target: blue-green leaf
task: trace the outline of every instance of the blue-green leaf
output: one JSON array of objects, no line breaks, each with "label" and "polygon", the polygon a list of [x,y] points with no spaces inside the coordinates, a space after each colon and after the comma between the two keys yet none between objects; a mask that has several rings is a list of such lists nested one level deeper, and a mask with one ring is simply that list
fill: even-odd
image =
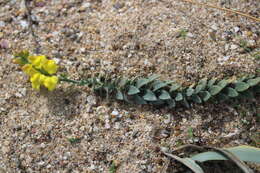
[{"label": "blue-green leaf", "polygon": [[117,90],[116,97],[117,100],[124,100],[123,93],[119,90]]},{"label": "blue-green leaf", "polygon": [[236,91],[241,92],[245,91],[246,90],[250,87],[250,85],[244,82],[237,82],[235,85],[235,87]]},{"label": "blue-green leaf", "polygon": [[[248,162],[260,163],[260,149],[258,148],[253,147],[249,146],[237,146],[239,147],[228,148],[224,150],[227,150],[239,158],[240,160]],[[203,162],[213,160],[227,160],[224,156],[216,152],[206,152],[198,154],[197,154],[190,158],[196,161]]]},{"label": "blue-green leaf", "polygon": [[205,102],[211,98],[211,94],[207,91],[201,91],[199,94],[203,100]]},{"label": "blue-green leaf", "polygon": [[174,99],[168,99],[170,100],[166,100],[167,105],[168,103],[169,108],[174,108],[176,105],[176,103]]},{"label": "blue-green leaf", "polygon": [[144,100],[149,101],[156,101],[157,99],[156,95],[150,90],[146,90],[146,92],[144,96],[143,97]]},{"label": "blue-green leaf", "polygon": [[182,93],[177,93],[176,97],[175,98],[176,101],[180,101],[183,100],[183,96]]},{"label": "blue-green leaf", "polygon": [[186,95],[189,97],[193,94],[195,90],[192,88],[188,88],[186,91]]},{"label": "blue-green leaf", "polygon": [[207,85],[209,88],[214,85],[217,79],[215,78],[209,80]]},{"label": "blue-green leaf", "polygon": [[140,78],[142,79],[138,79],[136,83],[136,87],[139,88],[140,88],[145,85],[149,83],[149,80],[145,78]]},{"label": "blue-green leaf", "polygon": [[251,87],[256,85],[260,83],[260,77],[258,77],[254,79],[250,79],[247,81],[247,85],[248,83]]},{"label": "blue-green leaf", "polygon": [[176,83],[177,84],[172,84],[171,89],[170,87],[170,92],[171,92],[175,91],[181,87],[181,85]]},{"label": "blue-green leaf", "polygon": [[134,95],[140,92],[140,90],[139,89],[132,85],[130,85],[129,89],[127,94],[130,95]]},{"label": "blue-green leaf", "polygon": [[171,97],[169,93],[167,91],[163,90],[162,90],[160,95],[159,98],[159,99],[163,100],[167,100],[172,98]]},{"label": "blue-green leaf", "polygon": [[141,97],[137,95],[134,95],[133,100],[136,104],[141,104],[139,105],[146,104],[148,103]]},{"label": "blue-green leaf", "polygon": [[167,86],[167,83],[162,82],[160,81],[156,81],[153,86],[153,91],[155,91],[164,87]]},{"label": "blue-green leaf", "polygon": [[222,89],[223,88],[217,85],[214,85],[210,87],[209,90],[210,94],[213,95],[213,96],[218,94]]},{"label": "blue-green leaf", "polygon": [[202,102],[201,98],[197,95],[194,95],[190,98],[196,103],[202,103]]},{"label": "blue-green leaf", "polygon": [[237,97],[239,94],[236,90],[230,87],[228,87],[226,88],[227,94],[229,97]]}]

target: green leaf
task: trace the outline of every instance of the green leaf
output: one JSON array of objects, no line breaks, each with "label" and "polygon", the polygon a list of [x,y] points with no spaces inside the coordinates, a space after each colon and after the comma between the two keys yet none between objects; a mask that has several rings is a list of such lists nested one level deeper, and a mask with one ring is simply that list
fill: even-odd
[{"label": "green leaf", "polygon": [[186,95],[189,97],[193,94],[195,90],[192,88],[188,88],[186,91]]},{"label": "green leaf", "polygon": [[164,87],[167,86],[167,83],[162,82],[160,81],[156,81],[158,82],[154,83],[153,87],[153,91],[155,91]]},{"label": "green leaf", "polygon": [[151,82],[159,78],[160,76],[161,75],[154,74],[149,77],[148,78],[149,82]]},{"label": "green leaf", "polygon": [[196,103],[202,103],[202,102],[201,98],[197,95],[194,95],[190,98]]},{"label": "green leaf", "polygon": [[206,88],[202,85],[197,85],[195,89],[195,94],[199,93],[202,89],[203,91],[203,88]]},{"label": "green leaf", "polygon": [[149,101],[156,101],[157,99],[156,95],[150,90],[146,90],[146,93],[143,97],[144,100]]},{"label": "green leaf", "polygon": [[170,89],[170,93],[171,92],[175,91],[181,87],[181,85],[176,83],[177,84],[173,84]]},{"label": "green leaf", "polygon": [[142,79],[138,79],[136,83],[136,87],[139,88],[140,88],[145,85],[149,83],[149,80],[145,78],[140,78]]},{"label": "green leaf", "polygon": [[170,100],[166,100],[167,105],[168,103],[169,108],[174,108],[176,105],[176,103],[174,99],[168,99]]},{"label": "green leaf", "polygon": [[222,88],[222,89],[226,87],[228,83],[229,82],[225,79],[224,79],[220,81],[219,81],[217,85],[218,86]]},{"label": "green leaf", "polygon": [[169,153],[163,153],[166,155],[178,161],[186,166],[190,169],[195,173],[204,173],[203,169],[193,160],[189,158],[181,158],[175,155],[173,155]]},{"label": "green leaf", "polygon": [[117,100],[124,100],[123,93],[119,90],[117,90],[116,97]]},{"label": "green leaf", "polygon": [[19,57],[24,58],[27,60],[27,59],[29,55],[30,54],[28,50],[25,50],[21,51],[17,53],[14,54],[15,57]]},{"label": "green leaf", "polygon": [[134,95],[133,100],[136,104],[140,104],[140,105],[144,104],[148,104],[147,103],[143,98],[138,95]]},{"label": "green leaf", "polygon": [[226,94],[220,93],[219,93],[217,97],[219,102],[223,102],[229,99],[229,98]]},{"label": "green leaf", "polygon": [[209,90],[210,94],[213,95],[213,96],[218,94],[222,89],[223,88],[217,85],[214,85],[210,87]]},{"label": "green leaf", "polygon": [[167,100],[172,98],[171,97],[170,95],[167,91],[163,90],[161,92],[161,96],[160,94],[159,99],[163,100]]},{"label": "green leaf", "polygon": [[244,82],[237,82],[235,85],[235,87],[236,91],[241,92],[245,91],[246,90],[250,87],[249,84],[248,84]]},{"label": "green leaf", "polygon": [[249,76],[244,76],[242,77],[237,80],[238,82],[242,82],[246,80],[248,77]]},{"label": "green leaf", "polygon": [[187,107],[185,108],[190,108],[190,106],[186,98],[184,97],[182,102],[181,102],[183,106]]},{"label": "green leaf", "polygon": [[214,79],[210,79],[208,82],[208,85],[207,85],[209,88],[214,85],[217,79],[216,78],[212,78]]},{"label": "green leaf", "polygon": [[[260,163],[260,149],[258,148],[253,147],[249,146],[240,146],[231,148],[224,149],[230,152],[243,161],[248,162]],[[216,152],[206,152],[198,154],[197,154],[190,158],[193,159],[195,161],[203,162],[213,160],[227,160],[224,156]]]},{"label": "green leaf", "polygon": [[198,83],[198,84],[195,90],[195,93],[199,93],[200,91],[205,89],[207,85],[207,78],[203,78],[205,79],[201,79]]},{"label": "green leaf", "polygon": [[182,93],[177,93],[176,97],[175,98],[176,101],[180,101],[183,100],[183,96]]},{"label": "green leaf", "polygon": [[130,85],[129,89],[127,94],[130,95],[134,95],[140,92],[140,90],[139,89],[132,85]]},{"label": "green leaf", "polygon": [[211,95],[208,91],[203,91],[199,93],[199,94],[203,100],[205,102],[210,99]]},{"label": "green leaf", "polygon": [[248,83],[251,87],[257,85],[259,82],[260,84],[260,77],[258,77],[254,79],[250,79],[247,81],[247,85]]},{"label": "green leaf", "polygon": [[236,90],[230,87],[228,87],[226,88],[227,94],[229,97],[237,97],[239,94]]},{"label": "green leaf", "polygon": [[116,166],[114,161],[113,161],[109,169],[109,173],[116,173]]}]

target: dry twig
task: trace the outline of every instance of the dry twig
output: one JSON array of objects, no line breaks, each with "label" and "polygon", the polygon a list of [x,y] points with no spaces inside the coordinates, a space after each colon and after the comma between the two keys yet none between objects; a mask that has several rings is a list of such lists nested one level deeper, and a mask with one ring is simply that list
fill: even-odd
[{"label": "dry twig", "polygon": [[233,13],[249,18],[258,22],[260,22],[260,18],[257,18],[250,15],[246,14],[245,13],[234,10],[229,9],[225,8],[218,7],[213,5],[205,4],[207,3],[202,3],[190,0],[180,0],[182,1],[194,4],[208,7],[217,9],[228,12]]}]

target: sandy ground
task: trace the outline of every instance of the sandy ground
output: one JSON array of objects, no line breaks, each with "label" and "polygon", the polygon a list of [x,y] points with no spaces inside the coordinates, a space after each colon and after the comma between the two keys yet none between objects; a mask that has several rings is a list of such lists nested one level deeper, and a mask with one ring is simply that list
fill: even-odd
[{"label": "sandy ground", "polygon": [[[42,91],[38,92],[32,89],[27,78],[16,65],[11,63],[11,59],[14,52],[24,49],[28,49],[33,53],[37,48],[40,53],[55,59],[60,65],[60,73],[66,73],[72,78],[77,79],[96,73],[104,73],[108,75],[139,76],[155,73],[160,74],[162,79],[173,79],[181,82],[190,83],[204,77],[222,77],[254,73],[259,70],[260,44],[260,23],[250,19],[215,9],[207,8],[176,0],[127,0],[123,1],[111,0],[57,0],[35,1],[31,3],[32,15],[35,22],[34,29],[36,37],[31,34],[23,1],[17,0],[0,0],[0,7],[0,135],[0,172],[109,172],[112,162],[116,164],[118,173],[130,173],[163,172],[165,164],[169,159],[159,152],[160,147],[171,150],[183,144],[209,145],[216,147],[227,147],[245,144],[259,147],[260,132],[259,127],[259,98],[253,102],[230,105],[226,104],[216,105],[193,105],[192,109],[167,110],[129,105],[107,100],[102,100],[84,87],[74,87],[67,84],[62,84],[53,92]],[[259,0],[249,0],[241,2],[240,0],[211,0],[205,2],[221,7],[235,9],[260,18],[260,5]]]}]

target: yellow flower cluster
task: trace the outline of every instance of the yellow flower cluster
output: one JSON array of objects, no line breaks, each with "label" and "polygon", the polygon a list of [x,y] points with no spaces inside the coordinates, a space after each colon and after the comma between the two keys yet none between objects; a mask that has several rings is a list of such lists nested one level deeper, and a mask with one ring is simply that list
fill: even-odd
[{"label": "yellow flower cluster", "polygon": [[[25,60],[21,58],[17,58],[13,61],[18,64],[22,65],[22,69],[26,74],[30,76],[30,80],[33,88],[39,91],[40,87],[40,86],[44,86],[50,91],[54,90],[55,89],[58,82],[58,77],[54,75],[57,71],[58,67],[55,61],[53,60],[49,60],[43,55],[34,56],[36,55],[32,55],[27,57],[26,56]],[[26,61],[25,63],[23,62]]]}]

